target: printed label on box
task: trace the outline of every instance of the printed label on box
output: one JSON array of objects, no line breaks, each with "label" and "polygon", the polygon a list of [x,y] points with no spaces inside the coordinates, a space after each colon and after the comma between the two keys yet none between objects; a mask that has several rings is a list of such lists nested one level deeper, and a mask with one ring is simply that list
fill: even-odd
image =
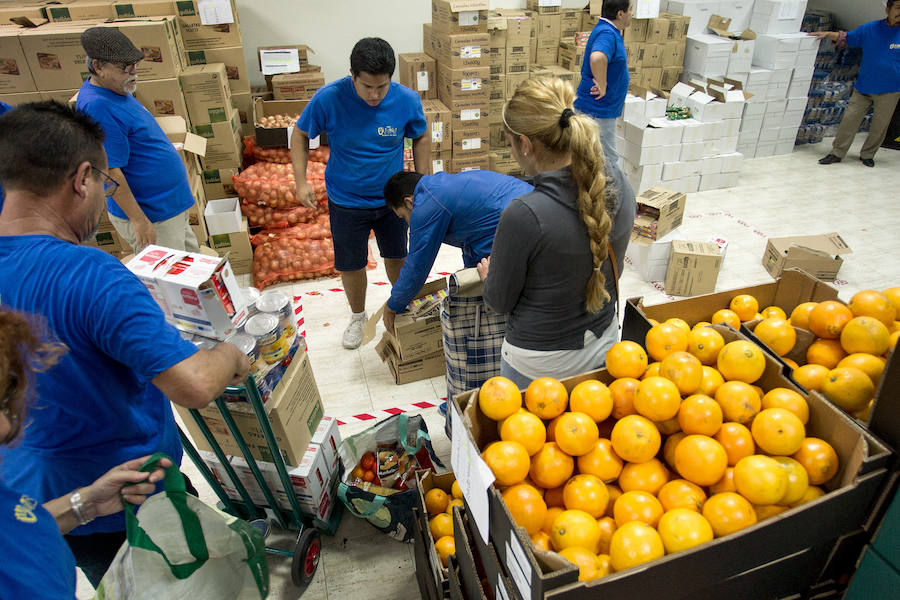
[{"label": "printed label on box", "polygon": [[462,121],[477,120],[481,117],[480,113],[480,109],[477,108],[473,109],[465,109],[461,110],[460,116],[460,120]]},{"label": "printed label on box", "polygon": [[538,7],[550,7],[557,6],[561,7],[562,3],[562,0],[538,0]]},{"label": "printed label on box", "polygon": [[438,143],[443,141],[443,124],[439,122],[433,122],[432,125],[431,139],[433,143]]},{"label": "printed label on box", "polygon": [[443,164],[443,159],[436,159],[432,161],[432,173],[435,174],[444,171]]},{"label": "printed label on box", "polygon": [[463,78],[461,81],[461,89],[464,91],[476,91],[482,89],[482,82],[481,78]]},{"label": "printed label on box", "polygon": [[479,21],[479,11],[461,11],[458,13],[459,17],[459,24],[461,27],[474,26],[478,25]]},{"label": "printed label on box", "polygon": [[481,46],[465,46],[460,49],[460,58],[481,58],[482,55],[481,50]]},{"label": "printed label on box", "polygon": [[429,78],[428,71],[418,71],[416,75],[417,87],[417,91],[429,91]]},{"label": "printed label on box", "polygon": [[462,140],[462,150],[473,150],[481,148],[481,138],[477,137],[473,138],[467,138]]}]

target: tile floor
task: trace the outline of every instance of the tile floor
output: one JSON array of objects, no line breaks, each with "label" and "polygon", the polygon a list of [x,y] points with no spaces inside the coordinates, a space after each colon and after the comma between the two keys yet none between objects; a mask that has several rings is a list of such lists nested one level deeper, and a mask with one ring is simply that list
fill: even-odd
[{"label": "tile floor", "polygon": [[[815,162],[830,149],[830,142],[798,147],[793,154],[745,161],[739,187],[689,194],[682,231],[688,239],[704,239],[716,233],[730,242],[716,287],[717,291],[772,281],[761,263],[767,237],[839,232],[854,252],[846,257],[835,285],[846,302],[857,290],[900,285],[900,236],[900,153],[883,148],[877,155],[875,169],[863,167],[857,159],[861,135],[843,163],[825,167]],[[345,437],[361,431],[372,423],[353,418],[363,412],[385,418],[384,408],[409,408],[413,402],[427,401],[437,405],[446,394],[443,377],[397,386],[375,353],[373,343],[351,352],[340,347],[349,309],[337,278],[281,286],[301,298],[311,359],[326,412],[348,421],[340,430]],[[417,598],[412,546],[392,541],[366,523],[345,513],[336,536],[323,538],[323,552],[317,575],[303,596],[304,600],[339,599],[361,593],[370,600]],[[627,265],[620,281],[621,297],[644,296],[646,305],[674,299],[663,292],[661,283],[646,283]],[[271,598],[298,598],[298,591],[291,585],[289,560],[270,558]],[[449,466],[450,447],[437,408],[421,410],[429,426],[436,450]],[[381,264],[369,274],[368,308],[371,313],[387,299],[390,289]],[[458,249],[444,246],[432,272],[449,272],[462,268]],[[184,466],[206,501],[214,504],[215,497],[187,459]],[[80,573],[78,598],[92,598],[92,590]]]}]

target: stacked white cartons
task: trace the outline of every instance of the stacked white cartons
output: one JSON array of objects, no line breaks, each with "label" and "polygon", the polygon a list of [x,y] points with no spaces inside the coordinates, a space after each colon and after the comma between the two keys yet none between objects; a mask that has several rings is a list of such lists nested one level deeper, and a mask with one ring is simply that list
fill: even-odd
[{"label": "stacked white cartons", "polygon": [[767,102],[754,102],[752,97],[750,101],[745,104],[742,117],[738,142],[738,151],[746,156],[753,157],[755,156],[758,143],[763,124]]},{"label": "stacked white cartons", "polygon": [[723,17],[731,20],[729,31],[736,33],[740,33],[750,28],[754,4],[754,0],[721,0],[719,4],[719,10],[718,14]]},{"label": "stacked white cartons", "polygon": [[664,117],[657,117],[650,119],[645,117],[632,120],[620,120],[617,127],[617,144],[619,153],[622,158],[625,172],[635,190],[639,193],[654,186],[661,179],[662,163],[679,159],[682,128],[674,125]]},{"label": "stacked white cartons", "polygon": [[684,71],[681,81],[689,81],[697,76],[704,78],[722,78],[728,73],[729,61],[734,45],[734,41],[711,34],[695,34],[688,36],[685,50]]},{"label": "stacked white cartons", "polygon": [[758,34],[753,61],[755,65],[774,70],[793,68],[797,60],[797,54],[801,49],[801,42],[803,38],[815,40],[804,33],[795,33],[791,34]]},{"label": "stacked white cartons", "polygon": [[733,40],[733,47],[729,59],[727,74],[728,78],[739,81],[744,85],[748,82],[749,74],[752,69],[753,56],[755,51],[755,39],[742,39],[738,40]]},{"label": "stacked white cartons", "polygon": [[762,34],[792,33],[800,31],[807,4],[807,0],[756,0],[753,7],[753,12],[750,23],[750,29]]},{"label": "stacked white cartons", "polygon": [[[617,148],[621,157],[620,167],[637,194],[658,184],[661,180],[662,162],[640,162],[640,154],[627,147],[625,122],[640,123],[647,122],[651,119],[664,118],[666,108],[666,99],[658,96],[652,92],[641,89],[635,92],[641,95],[633,95],[629,93],[626,97],[622,118],[617,121]],[[631,151],[630,155],[626,156],[625,151]],[[654,158],[646,155],[645,159]]]},{"label": "stacked white cartons", "polygon": [[771,71],[767,100],[778,100],[785,99],[790,85],[791,76],[793,72],[793,68],[787,68],[783,69],[776,69]]},{"label": "stacked white cartons", "polygon": [[771,70],[755,66],[752,66],[748,74],[746,83],[744,86],[744,90],[751,94],[750,103],[765,103],[768,99],[772,73]]},{"label": "stacked white cartons", "polygon": [[792,152],[797,136],[799,128],[803,120],[808,99],[806,96],[795,98],[788,98],[786,101],[786,106],[782,122],[782,126],[775,149],[775,154],[788,154]]},{"label": "stacked white cartons", "polygon": [[774,155],[776,146],[780,135],[783,122],[786,105],[786,100],[772,100],[767,103],[755,157],[765,157]]},{"label": "stacked white cartons", "polygon": [[707,24],[711,16],[717,14],[721,15],[721,8],[722,2],[719,0],[669,0],[664,9],[668,12],[691,17],[688,35],[702,34],[707,32]]}]

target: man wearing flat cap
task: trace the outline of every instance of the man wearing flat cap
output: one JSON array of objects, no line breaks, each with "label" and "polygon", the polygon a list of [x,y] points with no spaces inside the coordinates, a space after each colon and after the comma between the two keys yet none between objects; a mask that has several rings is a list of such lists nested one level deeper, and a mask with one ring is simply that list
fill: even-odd
[{"label": "man wearing flat cap", "polygon": [[90,76],[81,86],[77,100],[77,109],[89,115],[99,122],[105,133],[105,148],[111,177],[120,184],[116,192],[106,200],[111,223],[136,253],[148,244],[155,244],[180,250],[199,251],[199,246],[188,221],[188,211],[195,204],[184,164],[168,138],[149,111],[134,98],[137,81],[136,66],[145,56],[120,30],[108,27],[93,27],[84,31],[81,37]]}]

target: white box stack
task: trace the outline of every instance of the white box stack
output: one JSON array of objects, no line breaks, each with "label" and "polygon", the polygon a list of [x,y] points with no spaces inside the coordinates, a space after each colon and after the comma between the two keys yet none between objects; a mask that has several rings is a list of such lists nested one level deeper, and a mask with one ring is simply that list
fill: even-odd
[{"label": "white box stack", "polygon": [[792,33],[800,31],[808,0],[755,0],[749,28],[760,34]]},{"label": "white box stack", "polygon": [[689,74],[695,74],[707,78],[720,78],[725,76],[728,71],[730,59],[734,45],[733,41],[711,34],[694,34],[687,37],[684,62],[684,79],[689,78]]},{"label": "white box stack", "polygon": [[669,0],[665,9],[668,12],[691,17],[691,19],[688,31],[688,35],[702,34],[707,32],[707,26],[710,16],[717,14],[721,15],[721,8],[723,3],[719,0]]},{"label": "white box stack", "polygon": [[734,33],[740,33],[749,28],[750,28],[754,5],[754,0],[721,0],[718,14],[725,18],[731,19],[731,24],[728,30]]}]

